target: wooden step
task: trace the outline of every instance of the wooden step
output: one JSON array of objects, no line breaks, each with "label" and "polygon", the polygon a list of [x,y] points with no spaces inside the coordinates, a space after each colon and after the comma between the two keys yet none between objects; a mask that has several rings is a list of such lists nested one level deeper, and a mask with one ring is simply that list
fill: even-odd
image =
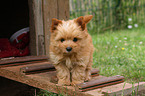
[{"label": "wooden step", "polygon": [[42,56],[30,56],[20,57],[10,58],[6,58],[0,59],[0,67],[5,67],[17,65],[29,64],[32,63],[30,64],[35,63],[48,61],[48,56],[44,56],[46,55]]},{"label": "wooden step", "polygon": [[109,77],[104,77],[99,79],[91,80],[90,81],[79,84],[76,85],[79,87],[79,90],[84,92],[85,91],[86,91],[99,88],[111,85],[119,83],[124,82],[124,77],[119,75],[115,76]]},{"label": "wooden step", "polygon": [[[52,64],[49,62],[48,61],[44,62],[43,60],[47,60],[45,59],[47,58],[39,60],[40,61],[42,60],[43,62],[35,63],[31,61],[36,61],[39,59],[29,59],[31,63],[27,64],[22,64],[20,63],[27,62],[27,60],[24,60],[15,62],[12,60],[14,62],[9,63],[4,62],[5,65],[13,64],[15,65],[15,63],[19,62],[17,66],[5,66],[4,68],[4,66],[0,68],[0,76],[5,77],[9,79],[17,81],[31,86],[45,90],[47,90],[54,93],[63,94],[67,94],[73,96],[103,96],[103,94],[106,96],[106,94],[109,96],[113,96],[108,94],[112,94],[111,92],[116,92],[115,95],[116,94],[120,94],[120,93],[122,89],[125,95],[131,94],[130,93],[131,91],[128,92],[128,90],[132,88],[132,86],[128,86],[122,87],[122,85],[124,83],[120,83],[124,81],[124,77],[122,76],[105,77],[100,75],[98,76],[94,76],[89,82],[85,82],[74,87],[75,86],[60,86],[57,84],[56,71],[53,71],[39,72],[36,74],[30,74],[28,75],[24,74],[24,73],[36,71],[36,69],[41,69],[41,70],[45,69],[43,65]],[[99,70],[92,70],[92,75],[100,73],[99,72]],[[144,85],[139,85],[139,91],[141,90],[145,90]],[[121,86],[120,87],[115,83],[119,83],[121,84]],[[111,87],[112,85],[114,89],[111,91]],[[52,65],[51,66],[51,68],[55,68]],[[117,91],[119,88],[120,88],[120,91]],[[21,69],[25,68],[27,68],[23,70]],[[141,83],[144,84],[145,84],[145,82]],[[116,88],[116,91],[114,91],[113,90],[115,90],[115,88]],[[29,70],[27,70],[28,67]],[[50,67],[49,65],[48,67]],[[137,88],[136,86],[135,88]],[[116,95],[118,96],[120,95]],[[105,88],[107,89],[104,89]]]}]

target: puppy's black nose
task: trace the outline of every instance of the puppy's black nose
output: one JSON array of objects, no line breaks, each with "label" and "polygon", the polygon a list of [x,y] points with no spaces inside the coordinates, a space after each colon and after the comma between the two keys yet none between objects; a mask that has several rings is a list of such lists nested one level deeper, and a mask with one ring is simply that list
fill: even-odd
[{"label": "puppy's black nose", "polygon": [[66,49],[69,53],[72,49],[71,47],[67,47]]}]

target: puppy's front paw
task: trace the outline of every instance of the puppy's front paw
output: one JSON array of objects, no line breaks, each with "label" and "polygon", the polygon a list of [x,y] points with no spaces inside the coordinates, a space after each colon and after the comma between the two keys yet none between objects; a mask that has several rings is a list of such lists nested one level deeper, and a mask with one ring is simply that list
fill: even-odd
[{"label": "puppy's front paw", "polygon": [[91,76],[87,76],[85,79],[85,81],[87,81],[91,80]]},{"label": "puppy's front paw", "polygon": [[70,81],[59,80],[58,83],[58,85],[63,86],[65,85],[68,86],[70,85]]}]

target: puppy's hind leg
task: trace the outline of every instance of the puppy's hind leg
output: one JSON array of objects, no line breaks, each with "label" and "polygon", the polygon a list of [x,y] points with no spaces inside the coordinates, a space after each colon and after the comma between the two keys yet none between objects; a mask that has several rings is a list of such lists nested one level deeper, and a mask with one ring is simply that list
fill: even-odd
[{"label": "puppy's hind leg", "polygon": [[55,65],[56,70],[57,72],[58,84],[61,85],[70,85],[70,72],[68,68],[64,65],[62,64],[57,64],[59,65]]}]

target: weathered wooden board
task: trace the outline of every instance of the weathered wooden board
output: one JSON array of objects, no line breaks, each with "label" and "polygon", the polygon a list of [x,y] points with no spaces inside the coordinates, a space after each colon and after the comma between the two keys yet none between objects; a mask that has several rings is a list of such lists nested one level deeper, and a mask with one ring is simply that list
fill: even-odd
[{"label": "weathered wooden board", "polygon": [[44,26],[45,42],[45,47],[46,55],[49,55],[49,48],[50,34],[51,36],[50,30],[52,19],[53,18],[62,19],[66,20],[69,19],[69,0],[43,0],[43,16]]},{"label": "weathered wooden board", "polygon": [[41,0],[28,0],[29,6],[30,21],[30,51],[31,55],[39,55],[39,51],[40,51],[40,54],[43,55],[44,55],[42,51],[44,50],[43,47],[44,46],[40,46],[43,48],[39,49],[40,40],[38,45],[38,37],[39,35],[43,36],[44,35],[43,32],[43,27],[42,14],[42,10],[41,6],[42,8]]},{"label": "weathered wooden board", "polygon": [[[0,76],[2,76],[13,80],[27,84],[31,86],[32,86],[42,89],[47,90],[51,92],[57,93],[66,94],[66,93],[72,96],[72,95],[75,96],[94,96],[90,94],[89,94],[86,92],[81,92],[74,87],[70,86],[61,86],[57,85],[56,80],[56,72],[53,71],[41,73],[36,74],[28,75],[21,74],[20,69],[20,68],[28,66],[36,65],[40,65],[43,63],[38,63],[34,64],[24,65],[19,66],[15,66],[0,68]],[[101,94],[96,92],[96,94],[97,96],[101,96]]]},{"label": "weathered wooden board", "polygon": [[61,20],[68,20],[69,18],[69,13],[70,15],[69,10],[69,0],[59,0],[57,1],[58,3],[58,17],[57,18]]},{"label": "weathered wooden board", "polygon": [[35,19],[36,25],[36,31],[35,32],[37,33],[38,39],[38,55],[46,55],[45,51],[44,42],[44,36],[45,38],[43,28],[44,28],[43,25],[43,6],[42,8],[43,3],[42,0],[35,0],[35,5],[37,6],[35,10],[37,11],[36,14],[36,21]]},{"label": "weathered wooden board", "polygon": [[0,67],[12,66],[17,65],[27,64],[32,63],[41,62],[48,61],[48,57],[44,55],[42,56],[32,56],[18,57],[13,58],[7,59],[9,58],[0,60]]},{"label": "weathered wooden board", "polygon": [[124,77],[119,75],[115,76],[109,77],[105,77],[100,79],[91,80],[87,82],[78,84],[76,85],[79,87],[80,91],[86,91],[99,88],[104,87],[110,85],[116,84],[119,83],[124,82]]},{"label": "weathered wooden board", "polygon": [[50,34],[50,30],[52,19],[53,18],[57,18],[58,14],[58,9],[57,0],[43,0],[43,13],[44,27],[45,41],[45,47],[46,55],[50,54],[49,53],[49,48]]},{"label": "weathered wooden board", "polygon": [[64,19],[65,20],[69,19],[69,0],[28,0],[29,6],[30,22],[30,51],[31,55],[48,55],[49,53],[49,46],[50,32],[51,22],[52,18]]},{"label": "weathered wooden board", "polygon": [[101,91],[104,95],[105,96],[131,96],[131,95],[134,91],[135,93],[136,91],[135,96],[143,96],[141,95],[137,95],[137,93],[143,94],[139,92],[145,92],[145,82],[141,82],[133,84],[130,84],[125,82],[123,83],[116,84],[114,85],[108,86],[101,88],[95,90],[87,91],[88,92],[86,93],[95,94],[96,91],[100,92]]},{"label": "weathered wooden board", "polygon": [[[114,96],[114,94],[117,94],[117,96],[121,96],[122,94],[127,95],[131,94],[131,93],[133,90],[132,84],[124,83],[109,86],[97,89],[95,89],[88,91],[84,92],[80,92],[76,86],[76,88],[71,86],[61,86],[57,85],[56,71],[52,71],[46,72],[35,74],[26,75],[21,73],[20,70],[20,68],[28,66],[30,66],[34,65],[35,66],[40,65],[43,63],[33,63],[35,64],[30,64],[26,65],[16,66],[6,67],[0,68],[0,76],[6,77],[6,78],[10,79],[23,83],[28,84],[28,85],[36,87],[41,89],[48,90],[48,91],[60,94],[67,94],[73,96],[107,96]],[[141,91],[145,90],[145,82],[140,82],[140,84],[139,85],[135,84],[134,87],[135,90]],[[91,80],[100,80],[102,78],[107,78],[103,76],[98,76],[96,77],[95,77]],[[44,65],[44,63],[47,64],[47,62],[43,62]]]}]

